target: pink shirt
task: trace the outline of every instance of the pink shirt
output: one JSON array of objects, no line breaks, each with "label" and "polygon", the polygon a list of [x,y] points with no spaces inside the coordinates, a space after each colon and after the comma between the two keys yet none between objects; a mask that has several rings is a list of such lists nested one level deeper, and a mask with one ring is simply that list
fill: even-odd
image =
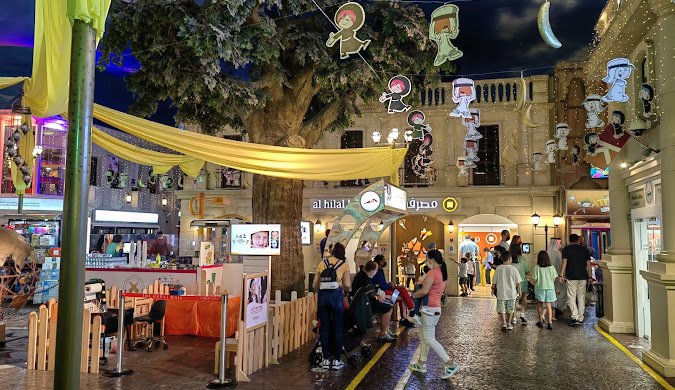
[{"label": "pink shirt", "polygon": [[433,280],[433,283],[429,291],[428,296],[429,300],[427,305],[428,307],[439,308],[441,307],[441,298],[445,291],[446,281],[443,280],[442,273],[440,268],[435,268],[426,273],[426,278]]}]

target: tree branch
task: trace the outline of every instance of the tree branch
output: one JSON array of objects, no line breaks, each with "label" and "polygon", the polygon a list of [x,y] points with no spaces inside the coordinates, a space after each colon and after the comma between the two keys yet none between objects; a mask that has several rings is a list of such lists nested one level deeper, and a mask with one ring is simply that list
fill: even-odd
[{"label": "tree branch", "polygon": [[305,139],[307,147],[311,148],[317,143],[323,132],[326,129],[335,121],[339,118],[343,110],[350,100],[354,98],[351,94],[343,98],[334,100],[325,106],[309,119],[304,122],[301,128],[299,135]]}]

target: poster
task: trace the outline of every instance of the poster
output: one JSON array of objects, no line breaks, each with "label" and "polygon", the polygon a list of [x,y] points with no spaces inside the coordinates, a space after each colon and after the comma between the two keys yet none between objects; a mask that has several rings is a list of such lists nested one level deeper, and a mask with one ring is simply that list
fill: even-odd
[{"label": "poster", "polygon": [[277,224],[261,225],[243,224],[232,225],[231,232],[231,255],[247,255],[276,256],[280,255],[281,231],[281,225]]},{"label": "poster", "polygon": [[266,271],[265,273],[254,274],[245,276],[244,281],[244,319],[247,329],[263,325],[267,323],[267,316],[269,297],[268,275]]},{"label": "poster", "polygon": [[305,221],[301,221],[301,244],[304,245],[311,245],[311,229],[310,222]]},{"label": "poster", "polygon": [[215,262],[215,251],[213,243],[209,242],[200,242],[199,262],[199,266],[213,265]]}]

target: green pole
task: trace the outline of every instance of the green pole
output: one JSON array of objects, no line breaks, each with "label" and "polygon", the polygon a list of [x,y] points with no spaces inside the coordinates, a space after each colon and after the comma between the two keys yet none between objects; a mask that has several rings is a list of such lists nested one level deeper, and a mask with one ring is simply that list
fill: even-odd
[{"label": "green pole", "polygon": [[57,326],[54,389],[63,390],[80,389],[80,370],[85,270],[89,186],[91,151],[91,137],[94,88],[95,54],[95,32],[92,26],[80,20],[75,20],[72,29],[72,40],[69,101],[68,113],[69,117],[62,227],[62,259],[59,284],[59,312]]}]

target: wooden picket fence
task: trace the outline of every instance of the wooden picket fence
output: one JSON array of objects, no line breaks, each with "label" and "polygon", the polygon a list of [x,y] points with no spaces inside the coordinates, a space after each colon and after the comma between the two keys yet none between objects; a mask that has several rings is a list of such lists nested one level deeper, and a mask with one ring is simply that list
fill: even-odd
[{"label": "wooden picket fence", "polygon": [[297,299],[297,293],[293,292],[291,297],[292,301],[281,301],[281,294],[278,290],[275,294],[275,303],[270,304],[268,324],[269,322],[269,330],[270,356],[276,360],[297,349],[314,338],[313,328],[314,328],[313,322],[317,317],[317,296],[311,292],[305,297]]},{"label": "wooden picket fence", "polygon": [[[29,314],[29,325],[27,366],[28,370],[42,370],[53,371],[55,364],[56,338],[58,309],[58,303],[53,299],[46,305],[41,305],[37,313],[33,312]],[[82,351],[80,373],[98,373],[101,351],[102,320],[100,316],[93,316],[88,310],[84,310],[82,321],[83,327],[81,346]]]}]

